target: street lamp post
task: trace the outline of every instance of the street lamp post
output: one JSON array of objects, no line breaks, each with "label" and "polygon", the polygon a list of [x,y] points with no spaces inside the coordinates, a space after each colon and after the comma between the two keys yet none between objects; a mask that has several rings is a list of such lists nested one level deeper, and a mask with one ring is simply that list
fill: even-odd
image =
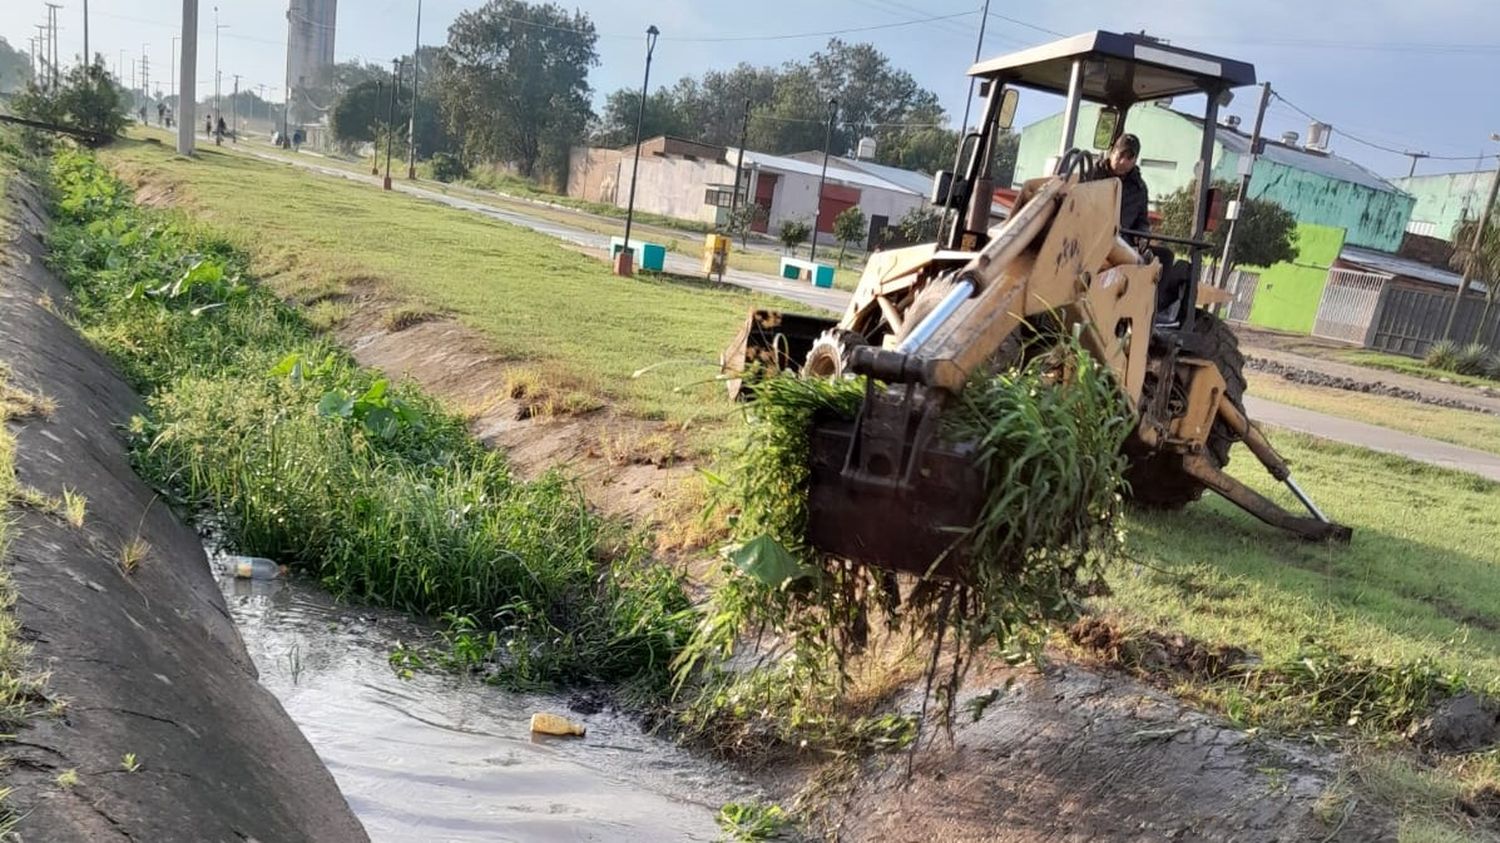
[{"label": "street lamp post", "polygon": [[815,263],[819,229],[821,220],[824,187],[830,153],[833,126],[837,111],[837,100],[830,98],[829,103],[829,117],[825,137],[825,146],[822,167],[817,195],[817,205],[811,237],[809,261]]},{"label": "street lamp post", "polygon": [[418,0],[416,20],[416,35],[413,56],[413,74],[412,101],[408,129],[408,180],[416,180],[416,166],[417,152],[415,140],[415,120],[418,102],[418,90],[420,66],[420,42],[422,1]]},{"label": "street lamp post", "polygon": [[655,45],[660,32],[654,24],[646,29],[647,47],[643,85],[638,110],[632,177],[628,201],[623,247],[614,262],[614,271],[616,275],[629,276],[633,275],[633,251],[630,238],[633,219],[633,209],[640,156],[641,138],[645,105],[649,83],[650,68]]},{"label": "street lamp post", "polygon": [[393,83],[386,129],[387,133],[386,168],[383,184],[383,188],[388,191],[392,189],[392,183],[390,171],[392,154],[392,144],[394,133],[394,124],[395,108],[399,93],[402,61],[397,57],[393,62]]},{"label": "street lamp post", "polygon": [[[379,175],[379,156],[377,147],[372,156],[372,175]],[[377,79],[376,109],[383,96],[383,80]]]}]

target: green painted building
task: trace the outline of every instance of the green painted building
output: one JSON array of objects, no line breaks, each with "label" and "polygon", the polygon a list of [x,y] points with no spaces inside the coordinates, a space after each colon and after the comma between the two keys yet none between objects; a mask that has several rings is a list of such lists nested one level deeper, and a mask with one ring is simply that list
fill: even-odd
[{"label": "green painted building", "polygon": [[1500,173],[1487,171],[1479,172],[1465,172],[1415,176],[1393,180],[1394,184],[1414,197],[1416,201],[1409,229],[1414,233],[1450,240],[1455,229],[1464,219],[1477,219],[1494,178]]},{"label": "green painted building", "polygon": [[[1391,252],[1398,250],[1417,200],[1380,177],[1339,156],[1276,141],[1267,141],[1251,175],[1250,197],[1273,201],[1292,212],[1299,223],[1345,230],[1343,243]],[[1142,141],[1141,171],[1155,200],[1191,183],[1201,144],[1201,120],[1164,107],[1150,105],[1133,107],[1128,114],[1126,130],[1137,135]],[[1015,176],[1017,183],[1044,174],[1048,159],[1058,154],[1062,120],[1061,112],[1022,128]],[[1226,126],[1217,131],[1213,160],[1213,179],[1235,180],[1241,159],[1249,153],[1249,137]],[[1080,111],[1075,145],[1090,145],[1100,107],[1086,104]]]}]

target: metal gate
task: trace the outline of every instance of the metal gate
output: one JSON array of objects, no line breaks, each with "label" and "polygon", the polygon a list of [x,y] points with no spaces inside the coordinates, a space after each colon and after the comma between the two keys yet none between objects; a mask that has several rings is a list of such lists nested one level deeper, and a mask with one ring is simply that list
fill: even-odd
[{"label": "metal gate", "polygon": [[1315,319],[1312,334],[1319,337],[1364,345],[1370,333],[1382,293],[1391,276],[1343,269],[1331,269]]},{"label": "metal gate", "polygon": [[1232,296],[1227,316],[1228,320],[1240,323],[1248,322],[1259,279],[1258,273],[1253,273],[1235,269],[1230,275],[1229,286]]}]

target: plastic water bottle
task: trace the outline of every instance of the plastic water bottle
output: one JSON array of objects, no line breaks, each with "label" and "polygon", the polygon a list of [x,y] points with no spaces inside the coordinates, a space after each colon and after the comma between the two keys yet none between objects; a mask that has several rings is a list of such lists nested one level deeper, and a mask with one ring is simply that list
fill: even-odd
[{"label": "plastic water bottle", "polygon": [[575,723],[562,716],[543,712],[533,714],[530,723],[531,732],[537,733],[561,736],[576,736],[583,737],[586,732],[586,728],[583,724]]},{"label": "plastic water bottle", "polygon": [[226,560],[228,569],[236,578],[258,580],[267,580],[279,578],[286,573],[286,568],[269,559],[259,557],[239,556],[227,556]]}]

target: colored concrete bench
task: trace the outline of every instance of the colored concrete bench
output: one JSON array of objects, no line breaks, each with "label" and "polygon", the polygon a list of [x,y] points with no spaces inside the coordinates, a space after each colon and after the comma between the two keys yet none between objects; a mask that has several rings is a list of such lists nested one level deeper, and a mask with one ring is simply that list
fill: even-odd
[{"label": "colored concrete bench", "polygon": [[796,258],[783,256],[780,260],[780,273],[783,278],[802,280],[811,280],[816,287],[823,288],[832,288],[834,278],[834,266]]},{"label": "colored concrete bench", "polygon": [[[650,271],[663,272],[667,246],[632,239],[631,246],[634,253],[636,268]],[[610,238],[610,256],[612,260],[624,247],[624,237],[615,236]]]}]

